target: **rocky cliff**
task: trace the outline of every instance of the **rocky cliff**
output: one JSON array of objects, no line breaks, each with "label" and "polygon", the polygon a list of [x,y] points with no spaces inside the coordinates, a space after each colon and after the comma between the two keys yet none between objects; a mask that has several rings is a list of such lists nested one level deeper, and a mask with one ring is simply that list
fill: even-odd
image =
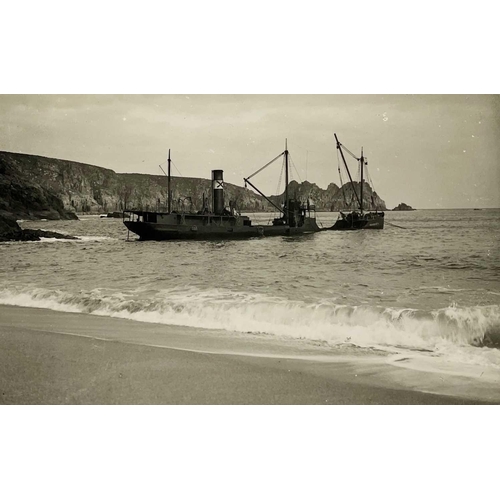
[{"label": "rocky cliff", "polygon": [[[69,161],[16,153],[0,152],[0,211],[12,214],[18,218],[45,218],[49,219],[76,218],[75,212],[97,213],[119,211],[132,208],[156,210],[159,205],[164,207],[167,199],[167,177],[162,175],[132,174],[121,174],[105,168]],[[351,186],[345,185],[341,188],[332,183],[324,190],[306,181],[300,184],[293,180],[289,186],[290,195],[305,199],[309,198],[314,202],[318,211],[332,211],[355,208],[356,203]],[[178,210],[201,210],[204,197],[209,195],[212,182],[208,179],[179,177],[172,177],[172,208]],[[226,201],[232,200],[240,211],[251,212],[273,210],[266,200],[249,189],[225,183]],[[377,208],[385,210],[385,204],[365,182],[365,205],[370,208],[372,193]],[[273,198],[276,204],[284,198],[283,194]]]},{"label": "rocky cliff", "polygon": [[30,155],[17,155],[0,152],[0,215],[11,215],[18,219],[77,219],[73,210],[67,210],[61,198],[54,194],[51,189],[44,186],[39,182],[31,180],[28,172],[32,163]]},{"label": "rocky cliff", "polygon": [[[32,155],[4,152],[0,152],[0,210],[14,215],[19,218],[43,218],[54,219],[75,217],[75,212],[95,213],[121,211],[127,208],[156,209],[159,204],[164,206],[167,198],[167,178],[163,175],[131,174],[118,174],[109,169],[71,161],[55,159]],[[206,179],[179,177],[173,177],[171,185],[173,194],[173,209],[202,209],[203,195],[208,196],[212,182]],[[269,204],[261,197],[249,190],[226,183],[226,199],[234,201],[240,210],[249,211],[262,211],[268,209]]]}]

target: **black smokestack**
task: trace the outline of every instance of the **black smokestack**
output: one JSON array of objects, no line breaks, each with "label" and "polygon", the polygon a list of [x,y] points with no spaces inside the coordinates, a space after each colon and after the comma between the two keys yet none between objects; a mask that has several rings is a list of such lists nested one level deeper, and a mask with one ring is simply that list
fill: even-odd
[{"label": "black smokestack", "polygon": [[223,215],[224,211],[224,194],[223,171],[221,170],[212,170],[212,179],[213,201],[213,213],[217,215]]}]

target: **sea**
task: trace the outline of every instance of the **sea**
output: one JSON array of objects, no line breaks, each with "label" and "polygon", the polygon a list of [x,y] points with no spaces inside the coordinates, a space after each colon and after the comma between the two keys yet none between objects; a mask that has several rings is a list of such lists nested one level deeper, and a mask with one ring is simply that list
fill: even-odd
[{"label": "sea", "polygon": [[[230,335],[259,335],[265,339],[320,343],[327,349],[345,347],[405,353],[466,365],[487,366],[500,372],[500,209],[458,209],[454,210],[420,210],[409,212],[387,212],[385,229],[347,232],[324,232],[301,236],[257,238],[239,241],[200,241],[142,242],[125,228],[122,220],[81,214],[79,221],[20,221],[22,228],[43,229],[77,236],[78,240],[43,239],[39,242],[12,242],[0,244],[0,304],[121,318],[136,322],[182,326],[199,329],[201,335],[210,330],[223,330]],[[338,213],[317,213],[317,221],[325,227],[332,226]],[[273,214],[249,214],[255,223],[268,223]]]}]

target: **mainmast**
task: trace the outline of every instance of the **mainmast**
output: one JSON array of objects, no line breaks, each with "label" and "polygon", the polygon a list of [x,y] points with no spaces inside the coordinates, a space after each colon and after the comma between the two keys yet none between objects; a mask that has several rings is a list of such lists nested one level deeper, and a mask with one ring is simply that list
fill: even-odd
[{"label": "mainmast", "polygon": [[[352,189],[361,208],[362,205],[358,197],[357,191],[356,191],[352,177],[350,172],[343,152],[342,145],[339,141],[337,137],[336,133],[334,133],[337,145],[337,149],[339,150],[345,167],[349,177],[351,184]],[[356,158],[352,153],[348,152],[355,158]]]},{"label": "mainmast", "polygon": [[287,147],[287,139],[285,139],[285,177],[285,213],[286,223],[289,223],[289,217],[288,204],[289,206],[288,198],[289,194],[288,189],[289,180],[288,161],[288,155],[289,153]]},{"label": "mainmast", "polygon": [[168,198],[168,203],[167,210],[169,214],[171,211],[171,200],[172,196],[171,189],[171,163],[170,150],[169,148],[168,159],[168,178],[167,182]]},{"label": "mainmast", "polygon": [[[249,185],[262,196],[272,205],[280,212],[282,213],[287,222],[288,220],[287,210],[288,206],[288,158],[287,141],[285,144],[285,150],[278,155],[272,160],[252,174],[248,178],[244,178],[245,188]],[[286,172],[285,203],[283,207],[277,206],[281,203],[276,204],[272,201],[249,180],[257,175],[280,158],[283,156],[285,156]]]},{"label": "mainmast", "polygon": [[360,160],[361,164],[361,177],[360,198],[360,211],[362,215],[363,213],[363,172],[364,164],[363,147],[361,150],[361,156]]}]

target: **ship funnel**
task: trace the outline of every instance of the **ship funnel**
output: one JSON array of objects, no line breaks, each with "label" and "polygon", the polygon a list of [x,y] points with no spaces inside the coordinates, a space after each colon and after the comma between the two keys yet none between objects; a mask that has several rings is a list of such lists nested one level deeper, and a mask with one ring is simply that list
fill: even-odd
[{"label": "ship funnel", "polygon": [[217,215],[223,215],[224,211],[224,189],[223,174],[223,170],[212,170],[212,181],[213,203],[213,213]]}]

